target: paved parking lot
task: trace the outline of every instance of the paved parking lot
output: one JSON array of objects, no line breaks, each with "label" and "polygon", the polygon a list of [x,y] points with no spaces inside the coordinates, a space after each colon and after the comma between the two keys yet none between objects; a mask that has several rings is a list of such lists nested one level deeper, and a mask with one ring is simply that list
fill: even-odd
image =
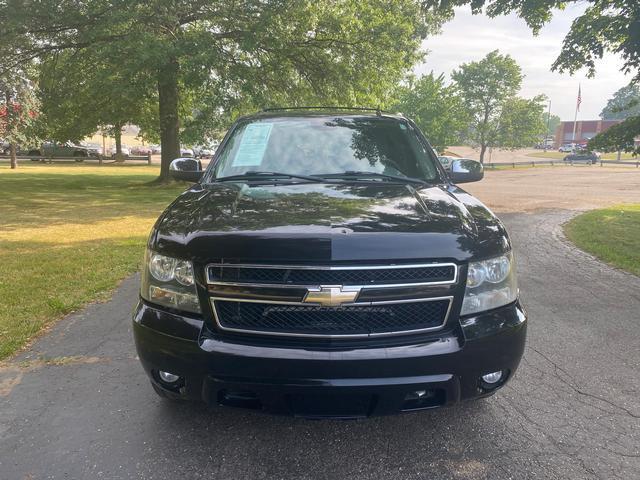
[{"label": "paved parking lot", "polygon": [[[408,415],[353,421],[310,421],[210,408],[198,404],[168,405],[154,395],[134,355],[129,315],[137,294],[138,278],[125,279],[110,302],[91,306],[62,320],[27,351],[0,366],[0,479],[119,478],[382,479],[528,479],[640,478],[640,278],[609,268],[565,242],[559,226],[578,210],[595,204],[639,201],[640,171],[632,178],[616,172],[613,177],[593,176],[579,179],[580,186],[566,195],[561,190],[576,185],[576,178],[557,173],[538,179],[540,169],[520,177],[522,172],[490,172],[485,180],[468,188],[499,211],[512,235],[517,252],[520,287],[530,318],[528,345],[521,367],[513,381],[493,398],[453,408]],[[547,194],[538,189],[541,185],[549,185]]]},{"label": "paved parking lot", "polygon": [[462,186],[479,198],[496,212],[505,213],[542,211],[546,209],[583,210],[624,203],[640,203],[640,169],[626,166],[617,167],[581,166],[538,167],[512,170],[487,171],[484,178],[481,182],[466,184]]}]

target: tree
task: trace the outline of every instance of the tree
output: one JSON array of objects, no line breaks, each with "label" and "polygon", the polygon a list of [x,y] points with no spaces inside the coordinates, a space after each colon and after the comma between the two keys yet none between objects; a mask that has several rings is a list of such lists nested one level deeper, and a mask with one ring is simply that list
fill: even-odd
[{"label": "tree", "polygon": [[60,141],[78,141],[100,129],[106,131],[116,139],[116,156],[121,155],[121,132],[124,125],[131,123],[138,125],[147,125],[154,121],[149,116],[157,112],[152,107],[156,99],[147,97],[148,93],[153,91],[154,85],[153,79],[144,72],[124,72],[112,65],[106,64],[101,58],[95,58],[92,51],[86,51],[81,56],[66,50],[55,55],[47,56],[41,64],[39,68],[41,109],[48,126],[48,137]]},{"label": "tree", "polygon": [[155,92],[145,91],[145,98],[157,97],[158,129],[162,145],[161,179],[168,179],[170,161],[179,156],[181,102],[207,91],[207,98],[216,100],[213,107],[228,111],[249,97],[254,105],[332,101],[354,105],[386,99],[389,90],[421,55],[419,51],[421,41],[438,17],[422,11],[418,0],[371,1],[325,0],[310,2],[306,0],[241,0],[233,2],[214,2],[202,0],[93,0],[61,2],[57,0],[21,0],[0,6],[0,17],[9,42],[0,48],[14,64],[28,58],[48,59],[50,55],[66,51],[79,56],[90,51],[92,57],[126,76],[137,70],[153,79]]},{"label": "tree", "polygon": [[627,152],[631,152],[637,155],[640,153],[640,147],[636,147],[635,143],[635,139],[640,132],[640,116],[631,116],[621,123],[614,125],[603,132],[597,135],[589,141],[588,148],[595,151],[614,152],[619,152],[623,151]]},{"label": "tree", "polygon": [[514,96],[520,88],[523,77],[520,68],[512,57],[508,55],[501,55],[497,50],[489,53],[482,60],[463,64],[452,73],[452,77],[461,93],[472,116],[470,135],[470,139],[480,147],[480,162],[483,163],[487,148],[496,144],[499,121],[505,102]]},{"label": "tree", "polygon": [[0,137],[9,145],[10,161],[10,169],[17,169],[17,147],[22,146],[27,146],[38,139],[38,104],[33,84],[27,76],[28,72],[23,68],[3,72],[0,76]]},{"label": "tree", "polygon": [[624,120],[630,117],[640,115],[640,86],[632,83],[616,91],[613,96],[607,103],[600,115],[603,120]]},{"label": "tree", "polygon": [[636,84],[631,83],[615,92],[612,98],[608,100],[607,104],[601,113],[601,117],[605,120],[623,120],[623,122],[611,127],[590,140],[589,144],[589,148],[593,150],[608,151],[625,151],[629,152],[640,153],[640,147],[636,148],[635,143],[635,139],[640,133],[640,87]]},{"label": "tree", "polygon": [[[492,17],[514,12],[520,17],[537,33],[551,19],[555,9],[564,9],[569,4],[577,4],[586,5],[585,12],[574,20],[568,33],[564,39],[560,54],[551,66],[552,70],[573,73],[586,66],[589,76],[594,76],[596,71],[596,62],[607,52],[615,53],[623,59],[622,72],[633,74],[633,84],[640,82],[640,2],[636,0],[423,0],[423,5],[430,14],[451,18],[455,12],[455,7],[470,4],[474,13],[485,13]],[[620,141],[634,138],[640,134],[640,116],[634,115],[628,117],[611,132],[611,128],[597,136],[590,142],[590,148],[605,147],[612,150],[621,146]],[[626,147],[640,153],[640,147],[634,149],[626,143]]]},{"label": "tree", "polygon": [[555,136],[555,132],[557,128],[560,124],[561,120],[559,116],[553,114],[549,114],[549,112],[543,112],[543,122],[546,128],[546,136]]},{"label": "tree", "polygon": [[448,146],[457,143],[466,131],[470,119],[466,107],[462,98],[454,87],[445,85],[444,75],[435,76],[432,72],[417,79],[409,78],[405,84],[398,87],[397,100],[393,107],[410,117],[427,136],[429,140],[438,151],[442,151]]},{"label": "tree", "polygon": [[532,99],[528,99],[517,97],[513,97],[506,100],[503,105],[498,123],[496,135],[495,144],[501,148],[512,149],[528,147],[538,142],[545,132],[547,128],[543,115],[545,97],[541,95]]}]

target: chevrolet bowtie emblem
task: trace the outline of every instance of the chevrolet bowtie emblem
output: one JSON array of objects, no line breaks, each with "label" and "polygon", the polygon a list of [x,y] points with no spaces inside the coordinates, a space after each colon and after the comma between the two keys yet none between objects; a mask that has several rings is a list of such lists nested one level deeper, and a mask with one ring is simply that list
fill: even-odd
[{"label": "chevrolet bowtie emblem", "polygon": [[343,290],[343,287],[337,286],[321,286],[317,289],[309,289],[303,301],[305,303],[317,304],[323,306],[339,306],[345,304],[349,304],[354,302],[360,292],[359,288]]}]

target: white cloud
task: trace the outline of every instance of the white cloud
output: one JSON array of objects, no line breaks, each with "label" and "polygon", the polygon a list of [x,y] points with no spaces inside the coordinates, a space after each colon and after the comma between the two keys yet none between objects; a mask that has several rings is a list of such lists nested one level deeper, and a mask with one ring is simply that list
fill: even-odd
[{"label": "white cloud", "polygon": [[462,63],[478,60],[491,51],[497,49],[512,56],[522,68],[525,77],[520,95],[530,97],[543,93],[551,100],[552,113],[559,115],[563,120],[572,120],[574,115],[578,86],[582,85],[582,102],[578,119],[597,119],[606,102],[616,90],[628,84],[631,77],[620,72],[622,61],[614,55],[606,55],[597,65],[596,78],[588,79],[584,70],[572,75],[550,72],[550,67],[560,51],[563,39],[569,29],[574,18],[581,14],[585,7],[578,5],[556,12],[552,21],[544,27],[538,36],[534,36],[523,20],[511,15],[492,19],[483,15],[473,16],[468,9],[457,9],[455,19],[445,25],[441,34],[424,40],[423,47],[429,52],[424,62],[415,68],[416,73],[443,72],[448,75]]}]

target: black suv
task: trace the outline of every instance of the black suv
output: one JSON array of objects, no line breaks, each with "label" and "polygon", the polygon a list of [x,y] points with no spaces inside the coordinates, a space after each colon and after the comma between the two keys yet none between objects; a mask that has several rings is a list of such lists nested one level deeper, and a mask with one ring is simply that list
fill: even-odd
[{"label": "black suv", "polygon": [[133,327],[138,354],[156,392],[169,399],[201,399],[209,403],[303,416],[349,418],[425,409],[491,395],[514,375],[524,350],[527,321],[518,297],[512,247],[504,226],[481,202],[454,184],[482,179],[482,166],[473,160],[454,160],[447,174],[424,136],[410,119],[380,112],[329,110],[275,110],[239,119],[230,129],[205,172],[197,159],[177,159],[171,167],[175,178],[197,182],[173,202],[159,218],[150,234],[144,264],[140,301],[135,310]]}]

